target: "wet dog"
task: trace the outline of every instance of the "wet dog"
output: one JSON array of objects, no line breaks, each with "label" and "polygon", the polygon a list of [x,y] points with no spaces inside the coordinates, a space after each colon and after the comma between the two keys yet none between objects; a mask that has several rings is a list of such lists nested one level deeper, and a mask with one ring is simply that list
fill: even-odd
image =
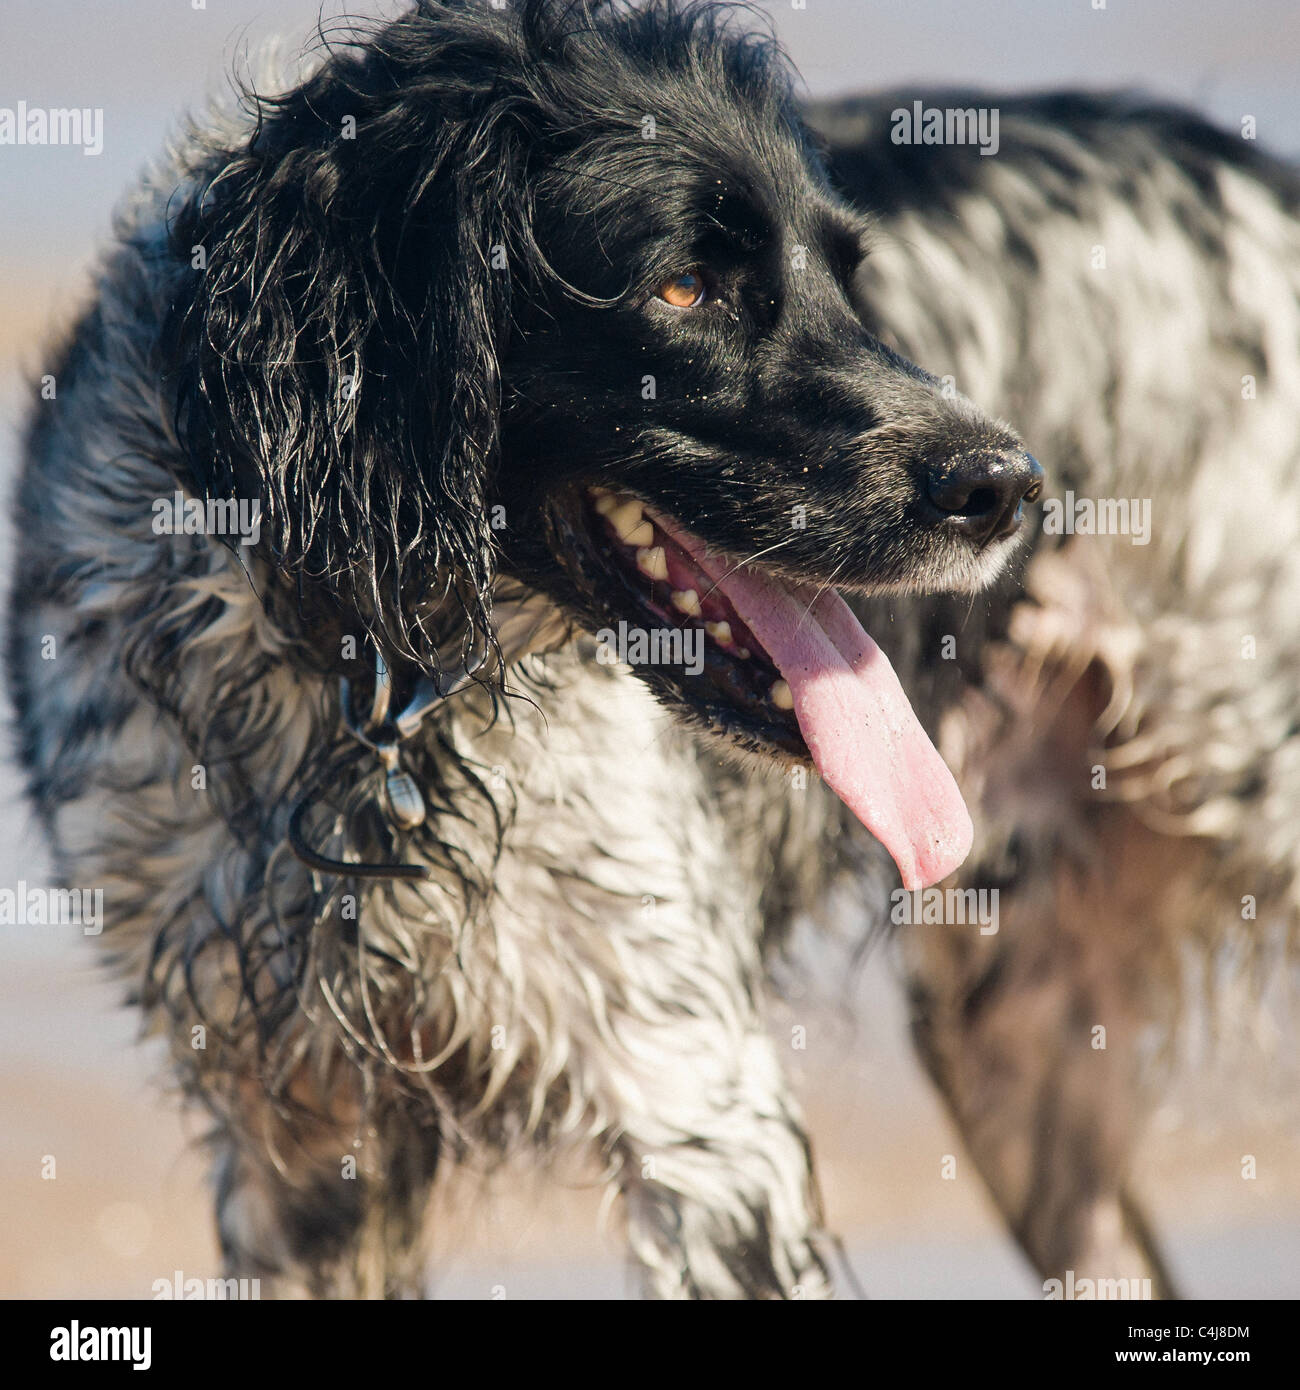
[{"label": "wet dog", "polygon": [[[622,1197],[631,1249],[658,1296],[801,1297],[830,1291],[808,1143],[761,1017],[765,950],[848,883],[866,926],[939,881],[999,893],[997,932],[948,921],[907,933],[918,1041],[1014,1231],[1040,1270],[1165,1276],[1128,1184],[1127,1161],[1142,1109],[1137,1031],[1164,1014],[1189,904],[1212,939],[1252,896],[1263,916],[1292,906],[1300,760],[1286,670],[1296,648],[1293,428],[1285,405],[1297,357],[1295,185],[1284,168],[1186,118],[1079,100],[1001,103],[1000,151],[895,143],[886,99],[800,114],[780,51],[716,4],[577,5],[531,0],[515,8],[432,3],[338,43],[300,84],[195,126],[137,194],[29,430],[9,656],[23,755],[65,882],[104,887],[108,948],[213,1124],[219,1226],[227,1267],[286,1293],[400,1295],[422,1287],[421,1221],[440,1159],[584,1146]],[[1084,501],[1154,498],[1148,544],[1034,523],[1043,475],[1004,413]]]}]

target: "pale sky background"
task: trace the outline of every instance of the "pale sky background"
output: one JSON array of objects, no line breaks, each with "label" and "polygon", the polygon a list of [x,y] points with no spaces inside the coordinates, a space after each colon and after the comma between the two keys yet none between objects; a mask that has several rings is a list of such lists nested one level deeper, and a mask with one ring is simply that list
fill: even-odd
[{"label": "pale sky background", "polygon": [[[156,1081],[157,1053],[132,1044],[135,1023],[96,969],[96,952],[71,929],[0,928],[0,1297],[32,1294],[147,1296],[154,1278],[216,1273],[208,1201],[192,1146]],[[15,419],[24,397],[17,367],[35,365],[51,328],[80,298],[85,265],[106,233],[112,208],[180,112],[218,87],[244,47],[276,33],[301,41],[318,17],[315,0],[116,0],[0,0],[0,106],[103,107],[105,151],[91,159],[76,149],[0,148],[0,566],[8,577],[6,515]],[[1235,128],[1244,114],[1256,116],[1260,142],[1300,156],[1300,0],[1110,0],[1099,11],[1092,0],[805,0],[762,0],[814,96],[916,84],[1025,90],[1057,86],[1137,88],[1195,106]],[[820,1067],[797,1076],[820,1157],[831,1225],[845,1233],[859,1277],[873,1296],[1035,1297],[1038,1284],[1008,1241],[967,1161],[953,1182],[939,1180],[940,1158],[960,1147],[907,1049],[901,999],[877,957],[844,1015],[825,1022]],[[1240,1037],[1157,1108],[1141,1158],[1139,1183],[1190,1292],[1200,1295],[1300,1295],[1300,1164],[1294,1072],[1274,1021],[1245,1006],[1235,1019]],[[512,1296],[616,1296],[625,1287],[615,1247],[598,1236],[593,1195],[523,1187],[486,1222],[442,1242],[441,1291],[480,1297],[501,1281]],[[44,852],[19,799],[16,771],[0,757],[0,887],[44,880]],[[1243,1183],[1237,1166],[1242,1152],[1262,1154],[1259,1182]],[[39,1181],[41,1156],[59,1155],[58,1182]],[[392,13],[401,6],[354,5],[357,13]]]},{"label": "pale sky background", "polygon": [[[814,95],[920,82],[1018,89],[1059,85],[1138,87],[1200,107],[1226,123],[1255,114],[1261,141],[1300,154],[1300,9],[1295,0],[1107,0],[1105,9],[1093,9],[1094,0],[809,0],[798,10],[792,0],[761,0]],[[175,114],[222,80],[244,45],[278,34],[297,40],[308,33],[318,15],[395,13],[401,5],[309,0],[207,0],[199,11],[186,0],[0,0],[0,103],[104,108],[105,150],[91,159],[76,151],[7,150],[0,164],[0,264],[11,276],[55,254],[78,260],[105,224],[109,209],[141,161],[158,146]]]}]

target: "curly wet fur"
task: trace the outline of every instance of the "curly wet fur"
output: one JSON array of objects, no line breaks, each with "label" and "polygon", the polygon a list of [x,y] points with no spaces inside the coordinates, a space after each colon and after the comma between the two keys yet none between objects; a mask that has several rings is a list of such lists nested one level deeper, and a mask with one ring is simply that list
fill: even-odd
[{"label": "curly wet fur", "polygon": [[[532,2],[522,14],[432,3],[398,25],[365,32],[288,93],[195,125],[125,211],[93,303],[53,368],[58,400],[36,408],[23,480],[9,654],[23,756],[65,880],[105,888],[109,950],[153,1024],[168,1031],[184,1088],[213,1115],[221,1238],[231,1271],[277,1279],[279,1291],[397,1293],[420,1288],[419,1221],[440,1157],[584,1145],[625,1198],[630,1241],[653,1293],[793,1297],[829,1289],[807,1141],[762,1023],[763,947],[847,877],[866,924],[883,916],[893,872],[824,789],[722,755],[626,672],[598,665],[581,630],[594,616],[550,565],[553,515],[531,490],[576,460],[632,487],[658,470],[679,515],[710,497],[723,542],[759,550],[792,497],[878,509],[813,535],[862,585],[910,557],[878,518],[899,496],[895,454],[966,436],[1009,437],[963,404],[946,416],[926,376],[873,348],[874,410],[897,408],[891,453],[852,459],[857,485],[824,498],[758,457],[743,505],[725,505],[725,459],[682,452],[685,425],[758,455],[752,434],[791,428],[777,412],[750,419],[724,395],[657,422],[640,455],[609,435],[629,391],[574,326],[625,291],[617,261],[578,286],[593,250],[574,230],[585,218],[614,235],[664,189],[638,144],[601,143],[589,128],[618,80],[628,110],[702,111],[763,170],[809,161],[815,198],[837,207],[796,124],[780,57],[715,6],[652,5],[637,14]],[[1167,1012],[1179,942],[1193,928],[1212,942],[1240,923],[1240,894],[1256,896],[1263,922],[1295,913],[1300,744],[1288,671],[1299,649],[1294,402],[1300,366],[1300,234],[1291,172],[1184,116],[1093,99],[1004,101],[1001,155],[892,145],[884,98],[813,109],[840,185],[876,219],[853,301],[873,334],[1023,429],[1065,490],[1155,500],[1153,541],[1046,537],[989,595],[858,600],[972,801],[978,840],[961,882],[1004,890],[1003,929],[992,939],[950,928],[908,938],[918,1041],[1013,1229],[1040,1269],[1164,1274],[1128,1188],[1127,1162],[1142,1110],[1136,1034]],[[431,809],[424,828],[404,836],[377,809],[380,771],[340,727],[338,675],[357,675],[372,642],[431,671],[456,664],[477,636],[498,643],[500,664],[429,724],[407,754]],[[266,543],[249,551],[202,536],[156,536],[150,503],[175,491],[263,499]],[[424,864],[427,881],[379,883],[312,875],[288,849],[288,817],[305,794],[310,842],[337,856]],[[551,427],[555,361],[594,397]],[[795,354],[780,364],[795,397],[823,383]],[[1114,1040],[1100,1059],[1085,1036],[1100,1017]],[[490,506],[504,497],[511,527],[495,535]],[[548,349],[530,359],[511,332]]]}]

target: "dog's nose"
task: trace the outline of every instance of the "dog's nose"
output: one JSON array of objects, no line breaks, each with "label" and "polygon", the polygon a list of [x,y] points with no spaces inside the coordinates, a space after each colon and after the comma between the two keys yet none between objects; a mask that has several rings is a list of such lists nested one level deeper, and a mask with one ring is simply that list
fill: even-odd
[{"label": "dog's nose", "polygon": [[1042,490],[1043,470],[1036,460],[1022,449],[1008,452],[983,452],[959,456],[930,471],[926,483],[926,495],[938,515],[935,522],[959,533],[981,546],[1013,535],[1023,520],[1023,503],[1036,501]]}]

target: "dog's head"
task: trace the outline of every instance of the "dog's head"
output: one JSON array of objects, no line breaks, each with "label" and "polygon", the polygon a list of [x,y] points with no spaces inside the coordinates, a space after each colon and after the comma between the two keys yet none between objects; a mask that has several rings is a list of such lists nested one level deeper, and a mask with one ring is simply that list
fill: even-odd
[{"label": "dog's head", "polygon": [[463,633],[491,637],[493,584],[504,574],[548,595],[591,632],[645,634],[638,673],[688,719],[753,752],[816,760],[827,780],[889,847],[909,884],[937,877],[965,854],[964,808],[883,659],[832,586],[864,592],[976,589],[999,571],[1041,473],[1012,434],[869,335],[853,305],[853,277],[869,243],[869,226],[835,197],[799,122],[785,65],[772,43],[741,32],[727,6],[655,0],[643,6],[538,0],[501,6],[433,3],[335,53],[301,89],[260,104],[257,132],[202,170],[172,234],[180,255],[205,254],[179,295],[171,342],[178,416],[200,487],[212,494],[261,496],[267,550],[301,590],[323,593],[394,655],[433,665],[451,612]]}]

